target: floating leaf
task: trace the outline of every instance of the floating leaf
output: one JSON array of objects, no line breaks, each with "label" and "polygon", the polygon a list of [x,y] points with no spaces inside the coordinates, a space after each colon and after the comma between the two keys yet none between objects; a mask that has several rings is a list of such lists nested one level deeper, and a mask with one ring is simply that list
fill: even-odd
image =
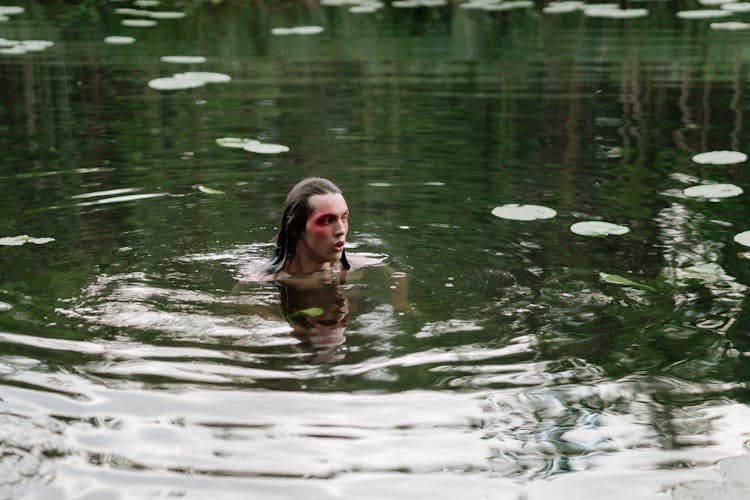
[{"label": "floating leaf", "polygon": [[747,155],[741,152],[721,150],[723,151],[714,151],[697,154],[692,157],[692,160],[697,163],[702,164],[723,165],[740,163],[747,160]]},{"label": "floating leaf", "polygon": [[710,9],[698,9],[694,10],[690,10],[680,11],[676,13],[677,17],[685,19],[704,19],[726,17],[732,15],[732,12],[726,10]]},{"label": "floating leaf", "polygon": [[207,194],[214,195],[225,195],[226,193],[222,191],[206,187],[202,185],[198,185],[197,188],[200,191]]},{"label": "floating leaf", "polygon": [[570,230],[574,233],[584,236],[602,237],[612,235],[620,235],[628,233],[630,231],[628,227],[607,222],[601,221],[581,221],[570,226]]},{"label": "floating leaf", "polygon": [[646,9],[623,9],[606,7],[608,8],[584,8],[584,15],[588,17],[624,19],[632,19],[645,17],[649,15],[649,11]]},{"label": "floating leaf", "polygon": [[10,237],[6,237],[0,238],[0,245],[9,246],[18,246],[22,245],[26,243],[43,244],[54,241],[54,238],[48,238],[44,237],[40,238],[33,237],[26,235],[19,235],[21,236]]},{"label": "floating leaf", "polygon": [[271,30],[271,34],[276,35],[313,35],[322,33],[324,30],[324,28],[319,26],[296,26],[298,27],[286,28],[281,27],[279,28],[275,28]]},{"label": "floating leaf", "polygon": [[152,27],[157,25],[157,21],[146,19],[125,19],[121,21],[122,26],[145,28]]},{"label": "floating leaf", "polygon": [[252,144],[256,144],[260,143],[260,141],[244,138],[225,137],[216,139],[216,143],[220,146],[230,148],[243,148],[247,145]]},{"label": "floating leaf", "polygon": [[290,314],[288,318],[295,320],[304,320],[308,318],[320,316],[324,314],[324,309],[319,307],[312,307],[305,309],[296,311]]},{"label": "floating leaf", "polygon": [[41,51],[53,46],[55,42],[44,40],[23,40],[25,41],[20,41],[20,45],[27,51]]},{"label": "floating leaf", "polygon": [[750,11],[750,3],[746,2],[737,2],[735,3],[725,3],[721,5],[721,9],[733,12],[746,12]]},{"label": "floating leaf", "polygon": [[141,17],[151,17],[152,12],[148,10],[141,10],[129,8],[118,8],[113,11],[117,14],[122,15]]},{"label": "floating leaf", "polygon": [[284,145],[258,142],[253,142],[255,143],[250,143],[243,146],[243,149],[250,152],[261,154],[276,154],[288,152],[290,148]]},{"label": "floating leaf", "polygon": [[711,23],[710,26],[711,29],[719,30],[734,31],[746,30],[750,29],[750,23],[740,22],[725,22],[721,23]]},{"label": "floating leaf", "polygon": [[658,291],[653,287],[640,283],[634,281],[624,277],[618,275],[601,272],[600,271],[599,276],[602,281],[608,283],[628,286],[645,290],[650,291]]},{"label": "floating leaf", "polygon": [[699,198],[704,198],[715,199],[732,197],[737,196],[743,193],[742,188],[733,184],[706,184],[704,185],[691,186],[683,190],[684,195],[688,197]]},{"label": "floating leaf", "polygon": [[137,40],[133,37],[125,36],[109,36],[104,39],[104,43],[110,44],[119,45],[132,44]]},{"label": "floating leaf", "polygon": [[0,6],[0,15],[4,16],[21,14],[25,11],[24,7],[16,6]]},{"label": "floating leaf", "polygon": [[180,90],[200,87],[205,85],[205,81],[201,80],[182,77],[173,76],[171,77],[165,77],[153,79],[148,82],[149,87],[156,90]]},{"label": "floating leaf", "polygon": [[203,83],[222,83],[231,81],[231,76],[222,73],[208,72],[186,72],[184,73],[178,73],[173,76],[176,78],[181,78],[192,79],[205,82]]},{"label": "floating leaf", "polygon": [[175,55],[171,56],[161,56],[160,61],[169,63],[184,64],[196,64],[205,63],[207,59],[202,56],[192,56]]},{"label": "floating leaf", "polygon": [[721,276],[725,275],[724,269],[719,265],[715,263],[706,263],[687,267],[680,269],[686,273],[694,275],[702,275]]},{"label": "floating leaf", "polygon": [[178,19],[186,17],[186,15],[184,12],[172,11],[157,11],[150,13],[150,17],[154,19],[165,19],[163,20],[172,19]]},{"label": "floating leaf", "polygon": [[547,207],[536,205],[529,205],[508,204],[496,207],[491,211],[494,216],[505,219],[524,221],[553,218],[558,214],[555,210]]},{"label": "floating leaf", "polygon": [[750,246],[750,231],[746,231],[739,233],[734,236],[733,240],[738,243],[745,246]]},{"label": "floating leaf", "polygon": [[548,14],[559,14],[575,12],[579,10],[584,4],[582,1],[554,1],[548,3],[542,10],[543,13]]}]

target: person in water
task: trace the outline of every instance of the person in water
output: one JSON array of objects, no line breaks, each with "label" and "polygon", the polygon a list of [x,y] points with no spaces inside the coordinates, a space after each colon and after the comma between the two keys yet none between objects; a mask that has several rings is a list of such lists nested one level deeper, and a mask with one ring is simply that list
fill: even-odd
[{"label": "person in water", "polygon": [[263,279],[283,281],[288,279],[316,277],[329,280],[336,275],[343,274],[351,268],[345,249],[348,226],[349,209],[341,190],[329,180],[318,177],[311,177],[301,181],[294,186],[287,195],[283,208],[280,228],[276,238],[276,246],[270,262],[263,274]]}]

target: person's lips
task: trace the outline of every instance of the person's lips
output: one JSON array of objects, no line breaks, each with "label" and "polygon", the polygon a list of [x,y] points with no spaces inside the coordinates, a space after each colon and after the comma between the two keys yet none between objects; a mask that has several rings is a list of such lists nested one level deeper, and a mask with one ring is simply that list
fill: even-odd
[{"label": "person's lips", "polygon": [[342,242],[338,242],[334,245],[334,249],[338,252],[339,252],[343,251],[345,246],[345,242],[341,241]]}]

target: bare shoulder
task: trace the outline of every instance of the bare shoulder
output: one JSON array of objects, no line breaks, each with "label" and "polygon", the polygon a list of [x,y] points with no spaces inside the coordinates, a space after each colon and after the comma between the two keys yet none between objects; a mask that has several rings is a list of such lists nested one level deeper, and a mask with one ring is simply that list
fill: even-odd
[{"label": "bare shoulder", "polygon": [[350,265],[350,269],[353,270],[370,267],[386,265],[387,256],[382,254],[370,253],[347,253],[346,258]]}]

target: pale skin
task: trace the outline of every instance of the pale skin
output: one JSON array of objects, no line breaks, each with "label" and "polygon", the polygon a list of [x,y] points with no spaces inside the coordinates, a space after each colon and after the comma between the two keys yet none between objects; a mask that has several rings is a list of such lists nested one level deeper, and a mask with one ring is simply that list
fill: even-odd
[{"label": "pale skin", "polygon": [[274,278],[278,280],[296,277],[317,275],[321,277],[331,273],[335,264],[340,261],[345,245],[348,228],[349,209],[343,196],[339,193],[327,193],[312,196],[307,200],[312,212],[306,223],[305,229],[298,241],[295,254],[286,263],[283,269]]},{"label": "pale skin", "polygon": [[[339,264],[344,250],[349,227],[349,208],[341,192],[312,195],[308,200],[311,213],[306,222],[305,228],[298,240],[294,255],[288,258],[282,270],[274,274],[264,273],[255,277],[256,281],[277,281],[303,289],[316,289],[323,283],[334,281],[343,282],[349,273]],[[405,277],[394,278],[394,299],[397,310],[405,310],[408,306],[408,288]],[[380,262],[375,259],[347,252],[347,259],[353,269],[368,267]]]}]

